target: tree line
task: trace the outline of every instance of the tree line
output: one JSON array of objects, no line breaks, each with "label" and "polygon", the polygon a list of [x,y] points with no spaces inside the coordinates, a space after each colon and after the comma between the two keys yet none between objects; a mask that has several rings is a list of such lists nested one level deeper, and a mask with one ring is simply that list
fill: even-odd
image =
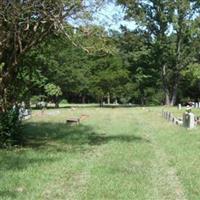
[{"label": "tree line", "polygon": [[[111,103],[115,102],[122,103],[129,103],[141,105],[160,105],[169,104],[174,105],[179,102],[184,103],[191,100],[197,101],[199,97],[200,85],[199,77],[200,73],[198,50],[199,41],[193,41],[193,46],[186,46],[188,52],[180,62],[186,62],[187,64],[178,70],[176,64],[176,60],[177,53],[173,49],[175,46],[174,34],[168,38],[168,47],[162,52],[158,47],[155,41],[148,41],[151,39],[143,32],[137,31],[129,31],[126,27],[122,27],[122,32],[111,32],[106,34],[106,40],[115,50],[112,52],[97,51],[90,53],[82,49],[75,46],[61,36],[48,38],[48,42],[43,43],[38,47],[27,54],[23,62],[26,76],[22,75],[19,79],[24,87],[22,91],[27,93],[21,96],[21,100],[26,96],[27,100],[33,99],[37,96],[45,97],[47,101],[51,101],[58,103],[63,100],[70,103],[103,103],[101,102]],[[52,84],[60,90],[59,95],[49,94],[51,90],[47,91],[46,84]],[[90,36],[90,40],[98,43],[97,38]],[[159,62],[165,62],[164,66]]]}]

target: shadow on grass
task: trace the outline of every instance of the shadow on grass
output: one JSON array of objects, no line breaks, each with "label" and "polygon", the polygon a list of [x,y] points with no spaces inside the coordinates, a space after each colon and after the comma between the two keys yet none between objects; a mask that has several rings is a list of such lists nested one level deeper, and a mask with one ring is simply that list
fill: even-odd
[{"label": "shadow on grass", "polygon": [[99,145],[107,143],[111,141],[126,142],[148,142],[150,141],[146,139],[138,136],[132,135],[116,134],[118,135],[111,135],[96,133],[94,131],[90,126],[83,125],[73,126],[69,126],[65,124],[61,123],[27,123],[24,130],[26,143],[24,144],[33,148],[35,148],[44,147],[50,145],[55,145],[56,147],[56,143],[63,145],[79,146],[80,147],[84,145]]},{"label": "shadow on grass", "polygon": [[77,153],[85,153],[93,150],[94,145],[100,145],[105,144],[111,142],[137,142],[146,143],[151,142],[144,138],[132,135],[125,135],[121,134],[117,135],[97,134],[91,127],[83,125],[73,126],[69,126],[65,124],[59,123],[37,123],[27,122],[24,126],[23,134],[25,141],[24,145],[20,148],[14,149],[10,151],[4,151],[0,152],[0,170],[4,171],[11,171],[22,170],[30,167],[53,163],[66,156],[66,153],[70,154]]},{"label": "shadow on grass", "polygon": [[7,199],[15,199],[17,197],[16,192],[12,191],[0,191],[0,198]]},{"label": "shadow on grass", "polygon": [[39,165],[41,164],[54,162],[58,160],[58,158],[54,157],[48,157],[43,154],[44,155],[40,155],[40,157],[37,157],[37,155],[29,152],[24,151],[12,152],[14,151],[9,151],[2,155],[1,154],[1,159],[0,170],[18,170],[22,170],[32,165],[33,166],[34,164]]}]

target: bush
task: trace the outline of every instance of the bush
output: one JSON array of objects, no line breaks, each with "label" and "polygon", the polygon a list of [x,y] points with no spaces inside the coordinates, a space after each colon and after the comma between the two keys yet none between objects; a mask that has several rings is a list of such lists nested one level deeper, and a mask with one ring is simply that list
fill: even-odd
[{"label": "bush", "polygon": [[32,96],[30,100],[31,104],[36,104],[42,100],[40,99],[44,99],[46,97],[42,95],[37,95],[39,96]]},{"label": "bush", "polygon": [[0,115],[0,147],[7,147],[13,145],[19,144],[20,143],[22,138],[21,137],[20,133],[21,127],[21,122],[19,119],[19,113],[17,109],[15,111],[14,109],[6,112],[1,112]]},{"label": "bush", "polygon": [[62,99],[60,102],[60,104],[68,104],[68,103],[67,99]]},{"label": "bush", "polygon": [[32,96],[30,100],[31,104],[35,104],[39,102],[40,101],[40,97],[38,96]]},{"label": "bush", "polygon": [[128,104],[130,102],[131,98],[132,97],[121,97],[120,100],[121,103],[124,104]]}]

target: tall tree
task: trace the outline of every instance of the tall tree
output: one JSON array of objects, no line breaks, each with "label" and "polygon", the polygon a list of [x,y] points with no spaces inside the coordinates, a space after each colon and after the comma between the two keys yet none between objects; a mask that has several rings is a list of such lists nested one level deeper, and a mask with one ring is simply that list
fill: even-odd
[{"label": "tall tree", "polygon": [[169,105],[169,104],[174,105],[176,101],[177,96],[177,92],[181,77],[181,71],[191,62],[193,62],[193,56],[191,51],[192,45],[192,38],[195,37],[199,30],[195,27],[199,19],[199,1],[191,0],[164,0],[146,0],[148,1],[140,0],[135,1],[129,0],[118,0],[117,2],[125,6],[126,8],[126,18],[136,21],[138,30],[147,34],[151,37],[150,44],[149,44],[154,52],[154,58],[155,64],[159,69],[165,95],[165,103]]},{"label": "tall tree", "polygon": [[[85,8],[85,3],[81,0],[72,1],[62,0],[11,0],[13,1],[2,0],[0,3],[0,62],[1,65],[0,70],[0,104],[1,110],[6,111],[10,107],[11,107],[15,100],[13,93],[15,86],[12,84],[17,76],[21,66],[20,63],[25,53],[42,41],[51,34],[60,31],[64,30],[63,24],[67,25],[66,21],[70,18],[74,18],[78,15],[80,18]],[[65,27],[65,35],[69,38],[69,33]],[[15,85],[17,84],[15,81]]]}]

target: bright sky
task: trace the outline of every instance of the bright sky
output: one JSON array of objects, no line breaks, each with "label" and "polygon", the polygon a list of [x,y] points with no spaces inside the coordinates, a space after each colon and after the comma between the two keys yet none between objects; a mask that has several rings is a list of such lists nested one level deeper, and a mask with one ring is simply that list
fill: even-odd
[{"label": "bright sky", "polygon": [[[118,6],[113,3],[107,3],[99,10],[93,16],[95,20],[94,23],[95,24],[101,25],[105,27],[107,31],[108,30],[113,30],[120,31],[120,26],[122,25],[127,26],[128,29],[133,30],[136,26],[134,22],[130,22],[126,20],[123,19],[123,18],[125,14],[123,8],[120,6]],[[83,23],[83,21],[70,19],[69,22],[73,24],[74,26],[78,26]]]},{"label": "bright sky", "polygon": [[110,4],[107,4],[102,8],[100,12],[98,12],[95,16],[96,20],[95,20],[97,24],[103,24],[106,28],[108,31],[109,29],[116,30],[120,30],[120,26],[123,25],[125,26],[126,25],[128,29],[133,30],[136,26],[134,22],[130,22],[126,20],[123,19],[124,15],[124,11],[122,7],[120,6],[118,6],[113,3],[108,3]]}]

